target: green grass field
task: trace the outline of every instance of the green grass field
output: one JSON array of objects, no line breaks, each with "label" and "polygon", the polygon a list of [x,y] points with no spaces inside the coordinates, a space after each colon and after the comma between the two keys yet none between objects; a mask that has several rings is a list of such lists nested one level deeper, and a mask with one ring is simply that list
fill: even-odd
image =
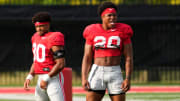
[{"label": "green grass field", "polygon": [[[160,80],[158,81],[147,81],[147,71],[143,70],[145,71],[134,71],[132,77],[133,77],[131,81],[132,85],[149,85],[147,86],[152,85],[156,85],[154,86],[161,85],[179,85],[180,83],[180,71],[175,71],[161,72],[162,75]],[[0,85],[1,87],[6,86],[20,86],[22,87],[24,83],[24,81],[28,73],[27,71],[14,71],[12,72],[0,72],[0,81],[1,79]],[[78,73],[74,71],[72,73],[72,85],[75,86],[81,86],[81,76],[79,71]],[[36,85],[37,77],[37,75],[31,82],[31,86],[35,86]],[[168,75],[163,75],[166,74]]]},{"label": "green grass field", "polygon": [[180,93],[131,93],[127,94],[127,99],[137,101],[180,101]]},{"label": "green grass field", "polygon": [[[126,101],[180,101],[180,93],[128,93],[126,97]],[[109,96],[107,95],[103,98],[107,98],[106,99],[105,101],[110,101]],[[82,97],[85,95],[73,95],[76,96],[82,96]],[[82,99],[81,101],[83,101]]]},{"label": "green grass field", "polygon": [[[128,93],[126,98],[127,100],[125,101],[180,101],[180,93]],[[74,94],[73,97],[73,101],[85,101],[85,95],[83,94]],[[34,101],[32,100],[22,100],[14,99],[16,100],[4,99],[0,99],[0,101]],[[103,100],[104,101],[110,101],[108,94],[107,96],[106,94]]]}]

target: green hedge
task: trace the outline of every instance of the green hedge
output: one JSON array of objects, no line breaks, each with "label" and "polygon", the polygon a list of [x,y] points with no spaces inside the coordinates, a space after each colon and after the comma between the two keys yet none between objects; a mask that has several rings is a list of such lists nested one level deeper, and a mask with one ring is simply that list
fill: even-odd
[{"label": "green hedge", "polygon": [[111,1],[115,3],[116,4],[123,4],[132,5],[141,4],[156,5],[164,4],[167,5],[178,5],[180,4],[180,0],[0,0],[0,5],[98,5],[100,3],[104,1]]}]

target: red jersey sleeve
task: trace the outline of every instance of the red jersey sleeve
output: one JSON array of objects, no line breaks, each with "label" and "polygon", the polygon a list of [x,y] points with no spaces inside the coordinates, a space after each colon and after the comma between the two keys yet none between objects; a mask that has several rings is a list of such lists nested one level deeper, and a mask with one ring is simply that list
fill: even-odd
[{"label": "red jersey sleeve", "polygon": [[62,33],[58,32],[53,32],[49,39],[49,44],[50,46],[54,46],[59,45],[64,46],[64,35]]},{"label": "red jersey sleeve", "polygon": [[129,26],[125,28],[124,33],[125,39],[124,40],[124,44],[127,44],[131,43],[131,38],[133,34],[133,31],[131,27]]},{"label": "red jersey sleeve", "polygon": [[93,37],[91,31],[91,26],[90,25],[86,27],[83,33],[83,37],[85,38],[86,42],[86,44],[93,45]]}]

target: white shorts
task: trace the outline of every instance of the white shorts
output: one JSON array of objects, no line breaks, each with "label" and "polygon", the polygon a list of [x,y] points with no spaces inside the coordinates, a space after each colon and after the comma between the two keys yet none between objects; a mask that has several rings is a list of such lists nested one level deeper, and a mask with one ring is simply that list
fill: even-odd
[{"label": "white shorts", "polygon": [[35,91],[35,97],[36,101],[65,101],[65,95],[63,85],[63,74],[62,73],[58,74],[58,75],[51,78],[48,82],[47,89],[45,90],[41,88],[40,87],[40,82],[45,74],[42,74],[38,75],[38,80]]},{"label": "white shorts", "polygon": [[90,72],[88,80],[90,85],[90,89],[94,91],[99,91],[104,90],[104,92],[107,88],[109,94],[122,94],[124,93],[121,88],[122,82],[123,82],[123,78],[120,66],[99,66],[95,64],[93,64]]}]

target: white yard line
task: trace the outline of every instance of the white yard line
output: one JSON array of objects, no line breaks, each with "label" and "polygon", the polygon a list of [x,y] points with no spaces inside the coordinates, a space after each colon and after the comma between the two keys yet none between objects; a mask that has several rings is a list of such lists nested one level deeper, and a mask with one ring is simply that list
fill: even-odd
[{"label": "white yard line", "polygon": [[[35,99],[34,94],[0,94],[0,99],[9,99],[13,100],[11,99],[16,100],[31,101],[35,101]],[[149,100],[145,98],[151,98],[154,96],[150,95],[148,95],[144,96],[140,97],[140,96],[135,97],[131,96],[133,97],[129,96],[127,97],[127,101],[180,101],[180,98],[179,97],[177,98],[176,99],[177,95],[174,96],[166,95],[167,98],[167,96],[169,97],[173,97],[173,99],[158,99],[159,100],[153,99]],[[73,96],[73,101],[85,101],[85,97],[83,96]],[[107,96],[105,96],[102,101],[110,101],[110,98]],[[161,97],[163,98],[163,95],[159,95],[161,96],[157,96],[158,98]]]},{"label": "white yard line", "polygon": [[33,101],[34,101],[34,95],[32,94],[0,94],[0,99],[8,99],[17,100],[15,99],[20,100]]}]

